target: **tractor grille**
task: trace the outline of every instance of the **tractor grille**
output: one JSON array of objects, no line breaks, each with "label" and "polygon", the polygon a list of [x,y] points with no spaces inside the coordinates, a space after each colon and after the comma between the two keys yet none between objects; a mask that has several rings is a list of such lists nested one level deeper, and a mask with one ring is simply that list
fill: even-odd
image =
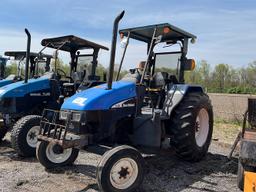
[{"label": "tractor grille", "polygon": [[80,143],[80,139],[75,139],[75,137],[68,137],[67,134],[67,128],[69,127],[70,123],[71,116],[71,112],[67,114],[67,119],[68,120],[64,121],[59,120],[59,114],[60,112],[55,110],[45,109],[43,112],[42,118],[40,124],[40,130],[38,138],[38,140],[41,140],[56,143],[60,145],[64,148],[74,147],[79,145]]},{"label": "tractor grille", "polygon": [[248,121],[252,128],[256,128],[256,98],[248,98]]}]

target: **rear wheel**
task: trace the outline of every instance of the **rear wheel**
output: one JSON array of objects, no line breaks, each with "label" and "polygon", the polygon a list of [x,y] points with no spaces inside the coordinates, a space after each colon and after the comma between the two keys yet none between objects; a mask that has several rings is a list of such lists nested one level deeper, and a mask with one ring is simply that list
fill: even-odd
[{"label": "rear wheel", "polygon": [[35,115],[29,115],[22,118],[15,123],[12,130],[11,135],[11,140],[12,146],[19,155],[24,156],[26,157],[35,156],[36,153],[37,137],[39,133],[41,116]]},{"label": "rear wheel", "polygon": [[106,192],[131,192],[136,190],[140,185],[143,181],[144,175],[144,160],[141,154],[134,148],[124,145],[123,146],[119,146],[112,149],[104,154],[98,166],[97,171],[97,176],[96,176],[99,187],[101,191]]},{"label": "rear wheel", "polygon": [[172,113],[171,119],[167,125],[172,136],[170,143],[174,148],[178,156],[185,160],[192,161],[198,161],[202,159],[206,154],[208,150],[211,140],[213,128],[213,115],[212,106],[210,101],[207,95],[203,93],[188,93],[183,99],[177,107]]},{"label": "rear wheel", "polygon": [[79,149],[75,148],[73,148],[63,149],[60,145],[52,143],[50,143],[46,141],[41,141],[37,143],[36,154],[37,158],[39,161],[45,168],[50,169],[67,165],[73,164],[74,162],[77,158],[79,153]]}]

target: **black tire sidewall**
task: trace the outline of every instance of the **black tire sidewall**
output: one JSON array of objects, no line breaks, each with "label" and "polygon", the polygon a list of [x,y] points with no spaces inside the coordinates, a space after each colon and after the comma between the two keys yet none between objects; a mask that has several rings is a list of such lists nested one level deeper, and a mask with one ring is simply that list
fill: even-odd
[{"label": "black tire sidewall", "polygon": [[5,136],[8,131],[8,128],[4,126],[2,127],[0,127],[0,143],[1,141]]},{"label": "black tire sidewall", "polygon": [[[100,181],[100,187],[102,191],[107,192],[131,192],[137,189],[140,184],[142,183],[144,176],[144,160],[140,153],[137,151],[131,148],[128,148],[118,151],[110,156],[102,165],[104,167],[100,167],[100,173],[96,175],[99,183]],[[120,190],[120,189],[115,188],[111,183],[110,178],[110,173],[113,166],[118,160],[123,158],[129,158],[133,159],[136,163],[138,167],[138,175],[135,181],[129,188]]]}]

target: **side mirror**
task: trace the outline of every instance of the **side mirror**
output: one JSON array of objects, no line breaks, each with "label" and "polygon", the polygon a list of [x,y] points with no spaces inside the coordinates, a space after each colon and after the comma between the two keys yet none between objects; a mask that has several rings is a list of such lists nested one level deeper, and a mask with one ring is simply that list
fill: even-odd
[{"label": "side mirror", "polygon": [[191,41],[192,44],[196,43],[196,38],[192,38]]},{"label": "side mirror", "polygon": [[195,65],[195,60],[193,59],[186,59],[184,67],[184,70],[189,71],[191,71],[195,69],[196,63]]},{"label": "side mirror", "polygon": [[125,48],[128,43],[128,38],[127,37],[123,37],[120,43],[121,43],[121,48]]}]

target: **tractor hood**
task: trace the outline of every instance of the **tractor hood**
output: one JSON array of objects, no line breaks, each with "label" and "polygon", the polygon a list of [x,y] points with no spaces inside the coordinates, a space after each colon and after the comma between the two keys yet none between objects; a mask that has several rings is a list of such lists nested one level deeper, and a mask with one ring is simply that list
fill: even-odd
[{"label": "tractor hood", "polygon": [[0,88],[0,99],[3,98],[5,98],[24,97],[26,94],[35,92],[41,90],[45,89],[49,89],[50,87],[49,79],[45,77],[41,77],[37,79],[29,79],[27,83],[24,83],[24,81],[21,81],[14,83],[1,87]]},{"label": "tractor hood", "polygon": [[4,79],[0,80],[0,87],[2,87],[9,84],[13,83],[14,81],[7,79]]},{"label": "tractor hood", "polygon": [[103,84],[83,91],[78,93],[67,99],[66,99],[61,108],[63,110],[76,110],[80,111],[89,110],[107,110],[109,109],[115,104],[128,99],[136,97],[136,87],[135,83],[126,81],[116,81],[118,82],[113,82],[112,89],[108,90],[107,89],[107,84]]}]

